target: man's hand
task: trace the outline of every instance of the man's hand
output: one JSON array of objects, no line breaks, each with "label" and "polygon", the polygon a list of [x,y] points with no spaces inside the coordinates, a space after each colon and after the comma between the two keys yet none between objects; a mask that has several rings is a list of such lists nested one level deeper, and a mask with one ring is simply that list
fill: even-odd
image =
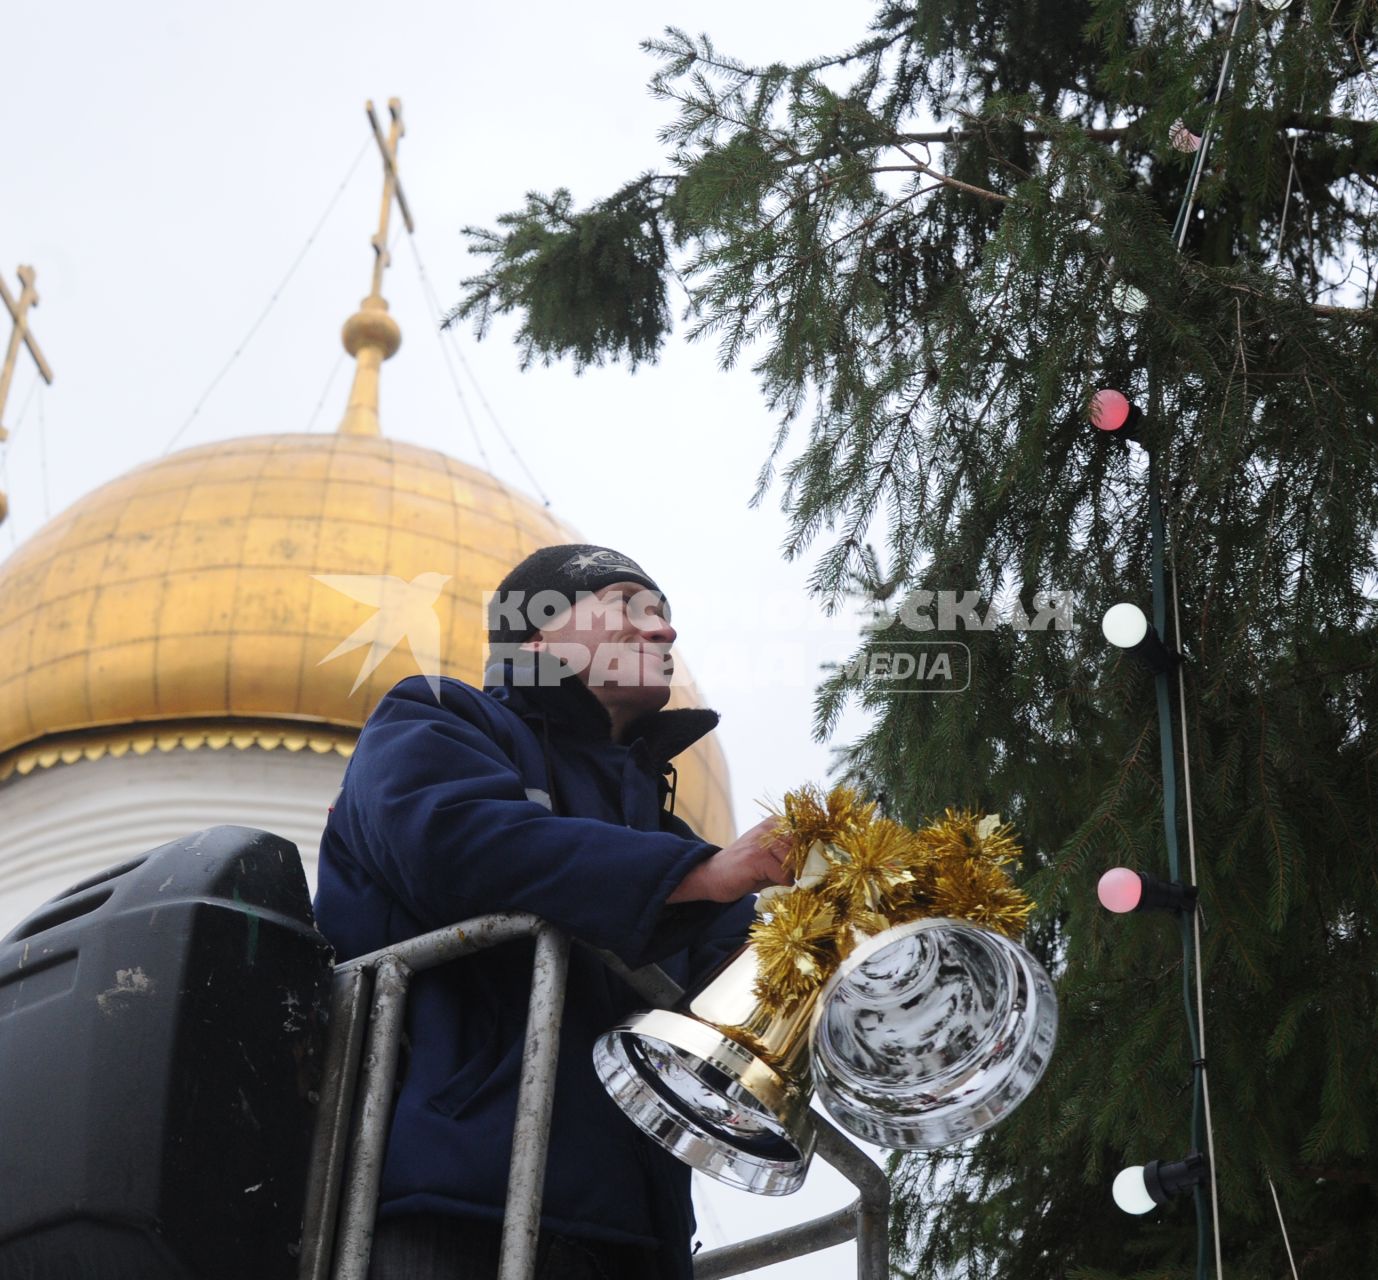
[{"label": "man's hand", "polygon": [[758,892],[771,885],[792,883],[792,878],[781,864],[789,849],[788,840],[774,833],[778,818],[770,817],[763,820],[732,843],[695,867],[669,896],[666,902],[701,901],[732,902],[748,894]]}]

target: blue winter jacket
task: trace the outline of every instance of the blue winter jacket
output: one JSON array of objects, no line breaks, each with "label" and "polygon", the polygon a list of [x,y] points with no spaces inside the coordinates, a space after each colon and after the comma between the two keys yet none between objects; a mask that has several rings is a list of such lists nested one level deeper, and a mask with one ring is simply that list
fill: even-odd
[{"label": "blue winter jacket", "polygon": [[[655,961],[686,988],[698,982],[737,947],[750,923],[751,903],[666,905],[665,899],[693,867],[716,851],[663,808],[669,759],[715,726],[715,712],[666,710],[641,719],[623,744],[612,742],[607,712],[576,678],[554,687],[518,687],[510,662],[482,692],[454,679],[441,679],[438,701],[422,676],[403,680],[384,697],[363,729],[323,834],[315,908],[320,928],[344,960],[473,916],[501,910],[529,911],[635,967]],[[409,999],[403,1073],[388,1145],[380,1198],[380,1214],[434,1213],[500,1220],[505,1197],[534,943],[508,943],[416,976]],[[665,1278],[689,1277],[692,1224],[688,1169],[642,1135],[609,1098],[591,1068],[596,1037],[644,1002],[584,948],[571,952],[542,1209],[542,1226],[562,1234],[660,1247]]]}]

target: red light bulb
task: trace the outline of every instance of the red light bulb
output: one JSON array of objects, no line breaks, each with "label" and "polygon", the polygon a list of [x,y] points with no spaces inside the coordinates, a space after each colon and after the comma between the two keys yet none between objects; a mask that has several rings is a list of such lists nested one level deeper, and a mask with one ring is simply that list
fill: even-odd
[{"label": "red light bulb", "polygon": [[1090,420],[1095,428],[1105,431],[1117,431],[1125,425],[1130,413],[1130,403],[1121,392],[1111,389],[1103,389],[1096,392],[1091,401]]},{"label": "red light bulb", "polygon": [[1196,910],[1197,890],[1195,886],[1184,885],[1176,881],[1164,882],[1150,875],[1118,866],[1104,873],[1098,882],[1097,895],[1100,902],[1107,910],[1118,914],[1154,910],[1189,912]]}]

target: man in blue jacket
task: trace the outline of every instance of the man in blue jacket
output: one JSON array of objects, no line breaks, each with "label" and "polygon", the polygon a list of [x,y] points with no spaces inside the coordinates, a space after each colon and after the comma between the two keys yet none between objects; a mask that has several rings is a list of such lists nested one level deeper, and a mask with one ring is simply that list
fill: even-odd
[{"label": "man in blue jacket", "polygon": [[[769,819],[724,849],[708,844],[672,813],[671,759],[716,726],[717,713],[701,709],[663,710],[670,694],[674,632],[660,588],[635,562],[605,547],[570,545],[540,549],[511,571],[489,603],[490,660],[482,692],[455,680],[404,679],[380,702],[362,732],[322,838],[316,911],[320,927],[344,960],[466,918],[496,911],[529,911],[633,966],[658,962],[679,984],[692,987],[737,947],[751,919],[750,893],[786,879]],[[526,942],[506,944],[416,977],[409,1000],[403,1071],[385,1162],[370,1280],[490,1280],[496,1272],[533,952]],[[605,1094],[591,1066],[594,1039],[643,1002],[593,956],[576,947],[571,955],[543,1201],[538,1273],[542,1280],[688,1280],[692,1221],[688,1169],[642,1135]]]}]

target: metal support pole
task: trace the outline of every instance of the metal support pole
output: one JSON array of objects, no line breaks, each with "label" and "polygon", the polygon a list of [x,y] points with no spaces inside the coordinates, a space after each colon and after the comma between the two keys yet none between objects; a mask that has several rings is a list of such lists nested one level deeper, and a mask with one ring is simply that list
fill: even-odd
[{"label": "metal support pole", "polygon": [[467,919],[442,929],[400,941],[348,961],[341,968],[376,967],[387,958],[395,959],[412,972],[420,972],[505,942],[536,936],[545,923],[540,918],[529,913],[498,913]]},{"label": "metal support pole", "polygon": [[373,970],[366,968],[336,969],[333,986],[329,1036],[318,1101],[305,1206],[302,1254],[298,1280],[327,1280],[331,1262],[358,1072],[372,991]]},{"label": "metal support pole", "polygon": [[[373,989],[365,1053],[358,1069],[357,1104],[332,1265],[328,1234],[319,1240],[305,1239],[301,1280],[321,1280],[328,1265],[330,1280],[366,1280],[409,980],[412,974],[524,936],[537,939],[504,1222],[499,1280],[531,1280],[534,1273],[559,1036],[568,967],[569,938],[527,913],[500,913],[465,921],[351,960],[336,971],[336,1013],[332,1041],[326,1075],[343,1077],[323,1087],[323,1113],[314,1148],[311,1203],[326,1212],[339,1178],[341,1131],[347,1104],[333,1090],[345,1087],[358,1056],[359,1012],[372,973]],[[858,1280],[888,1280],[887,1240],[889,1185],[881,1169],[837,1128],[817,1114],[817,1154],[847,1177],[862,1193],[853,1204],[795,1227],[704,1253],[695,1259],[695,1280],[717,1280],[856,1238]],[[610,955],[602,956],[614,971],[656,1004],[675,1001],[680,990],[654,965],[631,971]]]},{"label": "metal support pole", "polygon": [[336,1251],[335,1280],[367,1280],[378,1197],[410,970],[393,955],[384,955],[377,965],[367,1045],[361,1071],[362,1093]]},{"label": "metal support pole", "polygon": [[650,964],[634,969],[626,965],[612,952],[586,944],[578,943],[583,949],[598,957],[608,969],[626,983],[653,1007],[669,1009],[678,1005],[685,991],[657,966]]},{"label": "metal support pole", "polygon": [[815,1113],[817,1136],[816,1154],[843,1174],[862,1193],[852,1204],[812,1221],[703,1253],[695,1259],[694,1280],[720,1280],[856,1239],[858,1280],[888,1280],[888,1228],[889,1184],[881,1169],[837,1128]]},{"label": "metal support pole", "polygon": [[855,1237],[856,1224],[854,1206],[847,1206],[807,1223],[708,1251],[696,1257],[693,1273],[694,1280],[722,1280],[847,1242]]},{"label": "metal support pole", "polygon": [[888,1216],[890,1193],[889,1182],[882,1170],[835,1126],[819,1122],[817,1126],[816,1153],[851,1181],[862,1192],[854,1206],[857,1247],[857,1280],[885,1280],[888,1276]]},{"label": "metal support pole", "polygon": [[856,1204],[857,1280],[888,1280],[889,1274],[888,1259],[888,1203],[880,1207],[870,1206],[863,1200]]},{"label": "metal support pole", "polygon": [[537,934],[531,994],[529,1004],[502,1239],[502,1249],[498,1280],[531,1280],[534,1274],[550,1120],[553,1104],[555,1075],[568,967],[569,939],[551,926],[543,926]]}]

